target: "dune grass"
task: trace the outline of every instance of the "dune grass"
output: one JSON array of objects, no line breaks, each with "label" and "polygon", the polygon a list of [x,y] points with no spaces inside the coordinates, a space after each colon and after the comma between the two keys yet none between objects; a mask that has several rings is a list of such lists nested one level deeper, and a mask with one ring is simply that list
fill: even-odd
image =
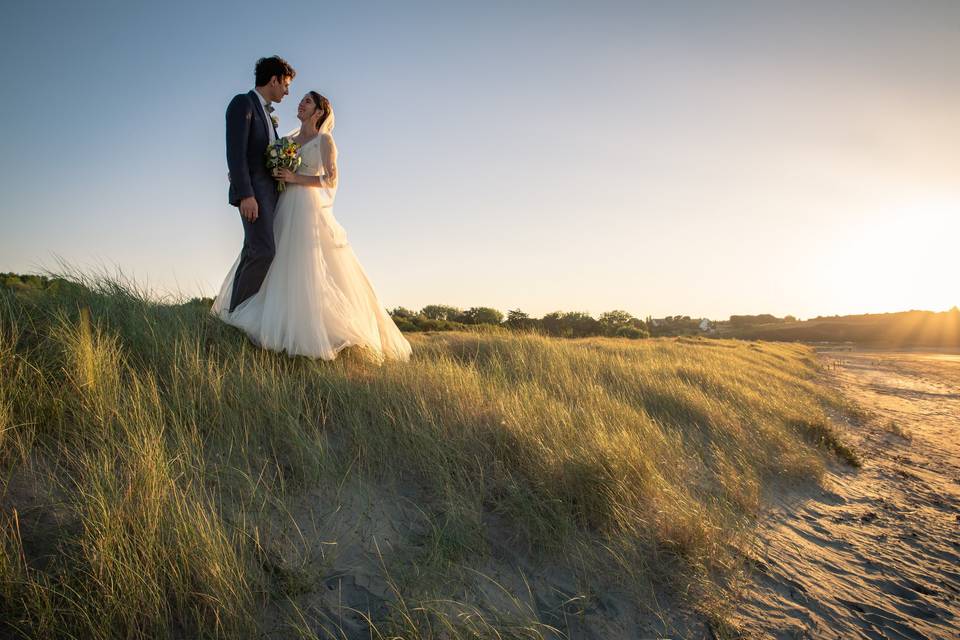
[{"label": "dune grass", "polygon": [[[380,554],[386,607],[367,615],[371,637],[552,637],[565,631],[510,588],[500,589],[515,605],[508,614],[462,596],[464,580],[489,580],[478,568],[513,554],[530,562],[567,567],[582,595],[623,588],[643,608],[665,589],[710,612],[721,606],[724,580],[767,488],[786,478],[817,479],[830,455],[857,462],[832,427],[826,410],[842,408],[842,400],[819,383],[813,352],[801,345],[690,339],[632,341],[600,338],[565,340],[532,335],[456,333],[409,335],[415,351],[411,362],[375,365],[353,350],[330,363],[261,352],[198,305],[157,304],[128,282],[75,278],[47,291],[0,291],[0,602],[6,631],[26,637],[255,637],[265,633],[305,637],[347,637],[341,625],[327,620],[313,595],[328,574],[343,575],[345,567],[292,564],[278,556],[270,532],[304,495],[316,495],[316,509],[355,481],[382,488],[387,496],[405,496],[427,523]],[[299,544],[306,550],[328,542],[301,533]]]}]

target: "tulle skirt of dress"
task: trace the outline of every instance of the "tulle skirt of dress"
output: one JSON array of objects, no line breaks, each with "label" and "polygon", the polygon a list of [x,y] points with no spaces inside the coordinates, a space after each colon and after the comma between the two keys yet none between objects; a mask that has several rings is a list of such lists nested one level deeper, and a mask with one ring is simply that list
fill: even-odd
[{"label": "tulle skirt of dress", "polygon": [[289,184],[280,197],[276,210],[274,228],[276,253],[259,291],[229,312],[232,285],[239,258],[228,273],[211,311],[224,321],[245,331],[252,341],[266,349],[328,360],[333,359],[345,347],[355,345],[365,347],[379,359],[409,360],[412,348],[383,306],[347,239],[344,229],[333,217],[329,196],[324,189]]}]

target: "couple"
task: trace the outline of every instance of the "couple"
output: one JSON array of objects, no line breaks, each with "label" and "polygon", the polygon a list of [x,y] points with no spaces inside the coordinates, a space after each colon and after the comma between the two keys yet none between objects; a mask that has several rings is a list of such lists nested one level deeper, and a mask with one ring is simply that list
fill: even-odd
[{"label": "couple", "polygon": [[226,111],[226,152],[230,178],[229,203],[239,208],[244,228],[244,241],[240,255],[227,276],[214,303],[211,313],[245,332],[253,342],[269,350],[331,360],[345,347],[358,345],[379,361],[385,359],[408,360],[412,349],[382,305],[347,240],[343,227],[333,218],[332,207],[337,187],[337,149],[332,134],[335,114],[328,99],[310,90],[298,104],[299,129],[287,135],[298,145],[301,162],[295,173],[287,169],[267,170],[265,155],[269,145],[278,139],[277,122],[271,103],[282,101],[296,72],[284,59],[275,56],[258,60],[255,69],[255,89],[234,97]]}]

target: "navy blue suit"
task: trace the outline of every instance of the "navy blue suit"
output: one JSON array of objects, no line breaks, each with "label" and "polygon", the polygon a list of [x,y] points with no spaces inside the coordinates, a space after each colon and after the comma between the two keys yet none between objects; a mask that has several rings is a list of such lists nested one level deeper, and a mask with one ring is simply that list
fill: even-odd
[{"label": "navy blue suit", "polygon": [[231,205],[238,207],[242,198],[254,196],[259,208],[259,216],[253,223],[242,219],[244,228],[244,242],[234,279],[229,311],[258,291],[266,275],[275,253],[274,216],[278,197],[277,184],[266,168],[265,153],[270,141],[269,131],[274,125],[265,115],[257,94],[252,91],[235,96],[227,107],[226,116],[226,155],[230,178],[228,198]]}]

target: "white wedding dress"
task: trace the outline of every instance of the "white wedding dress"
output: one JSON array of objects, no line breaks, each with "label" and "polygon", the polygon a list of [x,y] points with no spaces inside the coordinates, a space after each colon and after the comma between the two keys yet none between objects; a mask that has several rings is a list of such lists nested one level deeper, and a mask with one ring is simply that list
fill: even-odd
[{"label": "white wedding dress", "polygon": [[[345,230],[334,218],[332,210],[336,189],[288,184],[280,195],[275,214],[274,229],[276,252],[260,290],[230,312],[230,299],[238,258],[224,281],[211,312],[227,323],[242,329],[255,344],[274,351],[330,360],[347,346],[363,346],[377,359],[409,360],[412,348],[383,306],[347,239]],[[303,145],[300,151],[302,162],[297,174],[316,176],[325,174],[321,140],[319,135]]]}]

